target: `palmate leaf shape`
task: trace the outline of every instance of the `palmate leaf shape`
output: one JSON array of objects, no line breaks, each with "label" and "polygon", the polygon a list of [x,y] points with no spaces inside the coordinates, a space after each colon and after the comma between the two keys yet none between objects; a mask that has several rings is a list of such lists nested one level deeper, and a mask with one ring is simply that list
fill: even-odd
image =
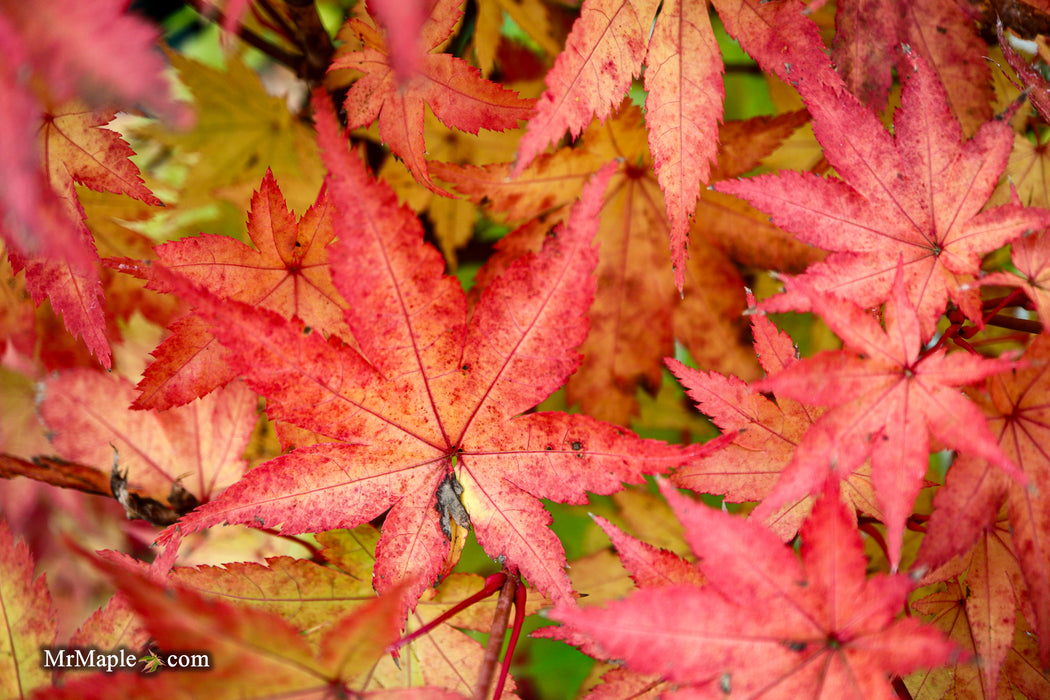
[{"label": "palmate leaf shape", "polygon": [[[427,105],[445,126],[477,134],[481,128],[500,131],[516,127],[530,115],[532,102],[497,84],[481,78],[479,71],[461,59],[438,50],[449,38],[463,13],[461,0],[434,0],[416,43],[425,52],[408,61],[399,53],[392,57],[382,35],[375,27],[361,19],[352,19],[348,24],[365,45],[361,50],[336,56],[330,70],[348,69],[359,70],[364,74],[349,90],[344,104],[350,129],[364,127],[378,119],[381,137],[395,155],[400,157],[418,181],[440,193],[430,180],[425,157],[424,128],[424,109]],[[374,0],[368,4],[371,13],[373,5],[385,0]],[[400,75],[412,69],[417,68],[411,75]]]},{"label": "palmate leaf shape", "polygon": [[[1017,555],[1011,543],[1010,525],[1004,512],[1002,517],[982,532],[969,551],[926,575],[921,583],[948,582],[914,603],[917,610],[936,616],[931,622],[946,632],[981,660],[980,668],[945,668],[938,673],[954,675],[957,685],[972,684],[981,688],[985,698],[996,698],[1004,661],[1014,644],[1017,609],[1026,610],[1028,606],[1023,594],[1025,586]],[[966,592],[960,596],[951,596],[950,592],[959,590],[961,585]],[[955,610],[944,610],[948,602]]]},{"label": "palmate leaf shape", "polygon": [[[704,456],[676,471],[670,478],[676,485],[700,493],[722,494],[728,502],[762,501],[775,487],[783,469],[787,466],[804,435],[825,411],[822,407],[778,395],[775,402],[736,376],[696,370],[668,357],[665,362],[695,402],[698,410],[709,416],[723,433],[735,436],[725,448]],[[763,314],[754,314],[751,325],[755,351],[765,373],[774,375],[798,363],[792,339]],[[794,537],[812,506],[813,500],[809,495],[787,502],[768,513],[763,522],[786,541]],[[842,486],[844,500],[861,512],[880,518],[868,470],[858,470],[849,475]],[[748,302],[754,306],[754,297],[748,294]]]},{"label": "palmate leaf shape", "polygon": [[38,408],[41,418],[51,432],[53,445],[62,458],[108,470],[115,458],[130,484],[147,496],[158,500],[166,498],[177,481],[201,502],[209,501],[244,474],[249,464],[243,457],[257,420],[257,397],[239,382],[187,405],[163,412],[131,410],[135,392],[127,379],[86,369],[74,369],[50,378],[41,387]]},{"label": "palmate leaf shape", "polygon": [[[540,156],[516,178],[509,178],[511,163],[469,167],[431,162],[432,172],[509,225],[527,222],[501,241],[485,272],[496,275],[503,260],[512,260],[525,250],[539,250],[548,227],[534,217],[563,216],[592,171],[614,158],[622,164],[609,185],[599,227],[600,251],[597,294],[589,315],[591,327],[583,348],[584,362],[567,384],[567,400],[600,419],[627,425],[638,408],[636,397],[639,384],[651,390],[660,384],[659,358],[671,354],[675,340],[683,343],[699,366],[750,379],[758,375],[758,367],[741,318],[745,309],[744,282],[734,261],[750,266],[804,269],[815,249],[801,246],[790,235],[770,225],[762,215],[734,197],[706,191],[697,211],[704,213],[692,227],[693,241],[685,272],[684,297],[675,290],[669,277],[653,274],[653,269],[666,269],[669,259],[666,242],[669,231],[662,194],[654,173],[639,109],[627,102],[604,123],[594,120],[575,146]],[[720,129],[719,165],[712,178],[751,170],[803,121],[797,113],[783,118],[727,122]]]},{"label": "palmate leaf shape", "polygon": [[957,648],[938,631],[911,618],[897,618],[913,585],[905,575],[866,576],[867,559],[851,513],[840,501],[837,479],[830,479],[801,532],[801,562],[793,549],[761,525],[696,503],[662,483],[662,491],[685,527],[687,540],[698,559],[697,566],[708,582],[704,585],[676,583],[640,589],[623,600],[598,609],[558,605],[550,616],[564,623],[569,632],[592,642],[609,657],[623,660],[629,670],[656,675],[679,685],[678,693],[665,693],[662,697],[821,698],[841,700],[888,700],[895,697],[887,676],[942,664],[956,656]]},{"label": "palmate leaf shape", "polygon": [[[903,256],[907,293],[919,315],[923,338],[930,337],[950,298],[973,322],[981,323],[979,290],[973,279],[979,273],[980,257],[1019,236],[1050,224],[1050,211],[1009,204],[982,211],[1006,165],[1014,138],[1008,120],[1001,118],[986,122],[970,140],[963,141],[958,123],[949,111],[944,90],[933,71],[915,53],[906,53],[913,71],[906,78],[891,137],[875,114],[847,93],[812,91],[807,102],[817,138],[840,178],[824,179],[809,173],[790,172],[716,184],[716,190],[737,195],[772,215],[773,222],[796,234],[803,241],[832,252],[826,260],[809,267],[803,278],[817,289],[833,292],[869,309],[888,299],[898,261]],[[808,302],[802,295],[789,293],[765,303],[769,310],[808,309]]]},{"label": "palmate leaf shape", "polygon": [[[706,3],[681,0],[661,3],[650,0],[586,0],[563,50],[546,79],[547,89],[536,104],[536,111],[521,142],[514,175],[519,175],[549,144],[561,138],[567,129],[574,139],[596,117],[602,121],[620,101],[645,63],[646,115],[649,145],[670,224],[670,245],[675,283],[679,291],[683,290],[690,219],[695,211],[701,183],[707,183],[718,144],[717,126],[722,117],[723,66]],[[726,28],[762,66],[785,80],[817,85],[837,81],[814,23],[803,15],[801,3],[769,3],[758,0],[716,0],[715,6]],[[768,26],[777,26],[778,32],[769,33]]]},{"label": "palmate leaf shape", "polygon": [[301,631],[274,613],[206,597],[188,588],[167,586],[108,559],[96,563],[116,584],[143,621],[160,651],[176,651],[207,655],[209,667],[182,673],[98,673],[71,680],[61,687],[49,689],[36,697],[56,700],[60,698],[105,699],[157,697],[237,699],[285,697],[308,698],[344,697],[453,700],[465,697],[458,693],[431,688],[358,691],[370,670],[384,655],[385,647],[397,639],[400,622],[397,589],[331,621],[316,649],[303,639]]},{"label": "palmate leaf shape", "polygon": [[[1047,393],[1050,388],[1050,340],[1042,334],[1027,349],[1024,357],[1029,366],[993,377],[988,382],[988,395],[976,399],[1004,450],[1017,464],[1037,489],[1026,488],[1008,479],[980,459],[961,460],[949,470],[945,483],[934,499],[934,509],[918,558],[919,565],[939,566],[955,556],[965,553],[983,532],[991,528],[1007,530],[1027,585],[1018,586],[1015,593],[1023,596],[1025,591],[1034,618],[1031,625],[1038,635],[1040,655],[1044,669],[1050,665],[1050,497],[1043,486],[1050,480],[1050,460],[1046,446],[1050,438]],[[1005,499],[1008,507],[1009,527],[996,523],[996,515]]]},{"label": "palmate leaf shape", "polygon": [[[75,184],[82,184],[95,190],[126,194],[148,204],[161,203],[143,183],[137,168],[129,158],[134,154],[129,145],[115,132],[105,128],[115,115],[114,110],[91,110],[76,100],[51,108],[40,116],[39,142],[42,156],[44,186],[34,207],[37,213],[63,232],[57,245],[62,251],[46,250],[26,258],[12,249],[11,262],[16,271],[25,268],[27,288],[37,305],[47,297],[71,334],[80,338],[106,369],[111,367],[111,352],[106,335],[106,321],[102,299],[102,286],[97,267],[98,258],[92,234],[85,223],[85,213],[76,193]],[[29,226],[28,221],[14,226]]]},{"label": "palmate leaf shape", "polygon": [[216,298],[185,282],[183,291],[231,354],[230,362],[268,402],[269,415],[337,440],[293,451],[253,470],[219,499],[184,518],[179,526],[183,533],[225,522],[271,527],[294,533],[351,527],[387,512],[377,552],[375,583],[381,592],[411,577],[409,603],[458,559],[458,547],[449,544],[468,517],[480,544],[492,556],[519,570],[535,587],[557,601],[572,599],[561,543],[547,527],[551,519],[537,498],[583,504],[588,490],[608,494],[643,475],[681,465],[686,458],[681,448],[638,438],[623,429],[584,416],[555,413],[523,414],[560,386],[580,362],[575,350],[586,335],[585,315],[594,293],[596,219],[609,168],[587,189],[566,226],[553,232],[540,254],[524,256],[488,287],[471,313],[456,279],[444,276],[441,255],[422,241],[422,226],[347,150],[330,107],[317,103],[319,135],[331,175],[330,190],[337,205],[337,249],[331,258],[333,279],[349,306],[345,317],[362,352],[273,314]]},{"label": "palmate leaf shape", "polygon": [[919,317],[907,296],[901,262],[884,312],[885,330],[869,312],[848,301],[813,289],[801,279],[787,282],[789,290],[806,297],[814,310],[844,342],[845,350],[827,351],[793,364],[753,386],[760,391],[773,391],[776,395],[830,407],[805,434],[772,493],[753,512],[760,520],[786,502],[819,490],[829,471],[845,478],[870,456],[874,489],[887,526],[888,556],[894,571],[900,562],[904,525],[927,472],[931,433],[946,446],[982,458],[1023,482],[1025,478],[999,446],[978,408],[958,388],[1016,366],[1007,358],[986,359],[974,353],[958,352],[950,354],[942,347],[923,354]]},{"label": "palmate leaf shape", "polygon": [[[266,308],[288,317],[294,317],[320,331],[346,338],[351,337],[343,319],[344,302],[332,283],[328,262],[328,245],[334,237],[331,218],[331,205],[323,187],[312,207],[298,220],[290,210],[271,171],[267,170],[258,191],[254,194],[246,228],[254,248],[226,235],[203,234],[158,245],[155,250],[161,265],[199,283],[217,295]],[[142,392],[132,406],[137,409],[164,409],[190,402],[237,377],[225,362],[223,349],[208,332],[204,324],[191,316],[175,321],[169,329],[173,332],[153,353],[155,358],[137,388]],[[156,280],[152,288],[164,291],[163,280]]]}]

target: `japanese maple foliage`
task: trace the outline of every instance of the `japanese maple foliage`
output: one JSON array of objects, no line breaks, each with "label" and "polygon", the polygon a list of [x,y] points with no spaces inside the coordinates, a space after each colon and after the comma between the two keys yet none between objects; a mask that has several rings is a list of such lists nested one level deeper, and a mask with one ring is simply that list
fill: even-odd
[{"label": "japanese maple foliage", "polygon": [[[980,321],[979,294],[973,282],[979,270],[981,256],[1016,238],[1050,224],[1050,213],[1012,203],[983,210],[1006,164],[1013,137],[1005,118],[987,121],[972,139],[963,141],[959,123],[949,111],[943,87],[921,57],[908,52],[911,71],[906,80],[891,137],[874,114],[848,93],[813,90],[807,103],[824,155],[842,179],[792,172],[716,184],[717,190],[738,195],[771,214],[775,222],[811,244],[833,251],[826,260],[811,267],[803,277],[816,287],[845,297],[866,308],[887,300],[899,259],[903,256],[907,294],[918,311],[923,338],[929,338],[950,299],[973,321]],[[790,293],[770,303],[766,309],[810,309],[805,297]]]},{"label": "japanese maple foliage", "polygon": [[[158,3],[0,0],[0,687],[5,698],[107,697],[680,698],[958,700],[1050,697],[1050,380],[1050,126],[1048,120],[1050,4],[1031,0],[711,0],[194,0],[157,27],[135,12]],[[44,668],[66,644],[84,652],[135,654],[135,673],[109,673],[75,652],[72,667]],[[205,655],[209,668],[176,672],[168,654]]]},{"label": "japanese maple foliage", "polygon": [[587,492],[609,493],[626,481],[683,464],[686,458],[679,448],[637,438],[622,429],[581,416],[553,413],[522,414],[560,386],[580,360],[574,350],[586,333],[585,313],[593,294],[595,214],[610,173],[608,169],[587,188],[565,227],[554,230],[540,253],[520,259],[488,287],[468,318],[465,296],[454,279],[444,276],[439,252],[420,243],[420,225],[344,146],[331,113],[318,101],[319,129],[337,208],[338,253],[332,265],[333,279],[348,303],[346,321],[362,352],[302,325],[184,285],[182,290],[230,353],[229,361],[269,402],[269,415],[337,440],[297,449],[255,470],[219,498],[179,522],[178,532],[190,532],[222,522],[280,526],[285,534],[353,526],[387,512],[377,552],[376,585],[381,592],[408,581],[408,602],[456,563],[463,540],[453,529],[471,527],[485,550],[519,570],[537,589],[559,601],[573,598],[560,543],[547,528],[550,518],[536,498],[583,503]]},{"label": "japanese maple foliage", "polygon": [[870,456],[872,460],[872,482],[887,525],[890,564],[894,570],[899,565],[904,525],[927,470],[931,433],[944,444],[981,459],[1024,481],[1015,463],[1000,448],[976,406],[958,392],[958,388],[1016,366],[1007,358],[990,359],[966,352],[946,353],[942,347],[923,354],[919,316],[906,295],[903,265],[899,264],[890,297],[884,309],[885,329],[869,312],[843,299],[817,291],[798,280],[787,287],[803,295],[844,342],[846,350],[825,352],[785,367],[756,386],[793,399],[810,401],[832,407],[807,430],[774,490],[756,510],[756,517],[764,517],[788,501],[819,490],[828,474],[847,477]]},{"label": "japanese maple foliage", "polygon": [[387,32],[397,43],[388,49],[381,33],[364,19],[353,19],[350,25],[363,44],[360,50],[341,54],[332,62],[331,69],[354,69],[364,74],[351,87],[344,104],[351,128],[369,125],[378,119],[381,137],[421,183],[433,188],[427,169],[423,131],[424,106],[428,106],[445,125],[476,134],[480,128],[500,130],[516,127],[519,121],[528,117],[532,103],[499,85],[482,79],[477,69],[457,58],[438,50],[449,38],[463,11],[459,0],[435,0],[415,44],[426,52],[419,55],[405,46],[404,33],[407,27],[398,27],[396,33]]},{"label": "japanese maple foliage", "polygon": [[[698,558],[697,569],[706,579],[703,585],[683,581],[683,575],[671,573],[665,586],[647,577],[633,595],[602,608],[555,607],[551,617],[564,623],[573,640],[587,640],[608,657],[623,659],[631,670],[661,676],[676,684],[683,697],[724,696],[755,698],[893,698],[887,674],[905,674],[917,668],[941,665],[958,654],[957,648],[934,629],[911,618],[896,619],[914,583],[902,574],[867,576],[863,546],[851,512],[839,500],[837,480],[831,479],[801,532],[801,562],[792,549],[760,525],[697,504],[665,486],[662,490],[686,529],[686,537]],[[652,565],[662,569],[669,565],[654,557]],[[676,697],[674,690],[663,697]]]}]

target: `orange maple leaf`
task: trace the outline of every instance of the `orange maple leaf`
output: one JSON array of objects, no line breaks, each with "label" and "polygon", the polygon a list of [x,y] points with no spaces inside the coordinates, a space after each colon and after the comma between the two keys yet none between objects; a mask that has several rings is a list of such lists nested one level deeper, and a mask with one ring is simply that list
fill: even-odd
[{"label": "orange maple leaf", "polygon": [[[247,230],[254,248],[228,236],[203,234],[159,245],[155,250],[161,264],[221,296],[272,310],[288,318],[296,318],[319,331],[348,339],[352,336],[342,317],[345,303],[331,281],[327,247],[334,237],[330,202],[323,188],[313,206],[298,221],[289,208],[272,173],[268,170],[258,191],[253,195]],[[133,405],[137,409],[165,408],[186,403],[233,380],[237,375],[225,362],[225,353],[200,320],[190,316],[177,319],[170,328],[172,335],[153,352],[154,359],[137,388],[142,392]],[[153,290],[166,291],[162,278],[145,271]],[[119,268],[123,261],[110,262]]]}]

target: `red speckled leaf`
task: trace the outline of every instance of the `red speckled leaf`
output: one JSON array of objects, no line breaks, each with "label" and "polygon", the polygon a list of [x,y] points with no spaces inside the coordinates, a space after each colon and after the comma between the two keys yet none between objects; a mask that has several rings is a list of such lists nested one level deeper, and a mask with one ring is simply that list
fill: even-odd
[{"label": "red speckled leaf", "polygon": [[[425,156],[424,129],[424,106],[428,106],[445,126],[476,134],[481,128],[500,131],[515,127],[531,113],[532,101],[519,98],[517,94],[481,77],[479,71],[457,57],[437,51],[449,36],[462,12],[462,0],[437,0],[423,24],[418,43],[425,53],[416,57],[419,68],[410,75],[399,77],[399,73],[410,69],[399,44],[393,58],[381,33],[365,21],[356,18],[348,23],[365,44],[361,50],[337,56],[331,66],[331,70],[354,69],[365,74],[353,84],[345,99],[349,129],[364,127],[378,119],[381,137],[404,162],[416,179],[436,191],[440,191],[431,183]],[[399,42],[404,28],[394,35]]]},{"label": "red speckled leaf", "polygon": [[381,592],[409,579],[409,604],[459,558],[456,529],[471,526],[485,551],[515,567],[540,591],[559,601],[572,598],[561,544],[548,527],[551,518],[537,498],[582,504],[588,491],[611,493],[624,481],[681,464],[685,458],[680,448],[638,438],[621,429],[584,416],[555,413],[524,414],[562,384],[580,362],[575,350],[586,333],[585,313],[593,297],[596,219],[609,170],[588,187],[566,226],[551,233],[541,251],[519,259],[487,288],[468,318],[465,296],[454,279],[443,276],[444,261],[435,249],[422,243],[422,228],[387,188],[371,179],[358,159],[348,153],[329,109],[318,108],[321,140],[330,169],[340,255],[334,257],[333,275],[350,308],[345,317],[363,353],[264,311],[220,300],[189,284],[183,290],[231,353],[231,362],[268,401],[269,415],[337,440],[290,452],[256,469],[219,499],[182,520],[181,531],[194,531],[223,521],[273,527],[295,534],[357,525],[387,511],[377,551],[375,582]]},{"label": "red speckled leaf", "polygon": [[831,407],[807,432],[773,492],[754,512],[760,519],[791,498],[820,489],[829,472],[846,477],[871,454],[873,484],[886,521],[890,563],[895,568],[899,565],[904,527],[927,470],[931,434],[950,447],[986,459],[1000,469],[1024,481],[1014,462],[1001,450],[978,408],[957,390],[961,387],[1016,366],[1006,358],[987,359],[969,352],[946,353],[943,347],[923,355],[919,317],[905,294],[904,274],[899,264],[892,295],[884,310],[885,330],[870,313],[837,297],[805,290],[816,312],[843,340],[847,350],[824,352],[793,364],[756,385],[759,390]]},{"label": "red speckled leaf", "polygon": [[[816,287],[846,297],[863,307],[874,307],[888,298],[899,258],[903,257],[907,292],[919,315],[924,339],[934,334],[936,322],[951,299],[975,322],[980,320],[979,291],[975,281],[982,255],[1027,232],[1050,224],[1050,212],[1010,203],[982,212],[1006,164],[1014,137],[1007,120],[987,121],[971,140],[963,141],[959,125],[948,109],[944,90],[933,71],[916,54],[909,54],[911,67],[895,117],[895,136],[891,136],[873,113],[848,94],[826,93],[808,101],[816,135],[829,162],[842,179],[793,172],[718,183],[716,189],[740,196],[772,215],[774,222],[811,244],[832,251],[826,260],[809,267],[803,278]],[[773,310],[808,309],[808,302],[796,294],[772,299],[767,307]]]},{"label": "red speckled leaf", "polygon": [[[735,436],[726,447],[696,460],[675,472],[671,478],[676,485],[701,493],[721,494],[730,502],[761,501],[773,491],[782,472],[789,463],[804,435],[825,410],[807,400],[802,402],[778,395],[775,402],[735,376],[695,370],[667,357],[666,363],[696,403],[697,409],[711,418],[723,433]],[[792,341],[764,315],[756,314],[751,318],[755,349],[764,370],[772,376],[798,363]],[[785,541],[794,537],[812,506],[812,496],[804,495],[782,505],[766,515],[763,521]],[[863,469],[849,475],[843,487],[843,498],[859,511],[882,518],[872,488],[870,471]]]},{"label": "red speckled leaf", "polygon": [[1039,640],[1040,657],[1045,665],[1050,657],[1050,498],[1042,485],[1050,483],[1050,456],[1047,452],[1050,436],[1050,407],[1046,398],[1050,385],[1050,341],[1040,335],[1023,356],[1030,366],[995,376],[988,381],[990,397],[977,397],[990,428],[1007,455],[1013,459],[1036,488],[1026,487],[1010,480],[981,460],[967,460],[951,467],[945,483],[934,499],[935,510],[930,519],[928,535],[920,551],[919,563],[934,566],[940,565],[952,556],[964,553],[979,536],[996,522],[996,514],[1005,497],[1008,507],[1012,547],[1021,566]]},{"label": "red speckled leaf", "polygon": [[[289,318],[293,317],[320,331],[350,340],[351,334],[342,316],[345,303],[333,285],[328,264],[328,244],[333,240],[332,207],[324,189],[313,206],[298,221],[289,208],[272,173],[268,171],[253,198],[247,228],[253,248],[228,236],[203,234],[156,246],[160,263],[223,297],[268,309]],[[133,405],[139,409],[162,409],[184,404],[223,385],[237,376],[226,363],[225,353],[200,321],[185,317],[171,324],[172,335],[153,352],[155,358],[137,388],[142,392]],[[164,292],[163,280],[151,278],[151,287]]]},{"label": "red speckled leaf", "polygon": [[724,95],[721,54],[711,27],[706,3],[687,0],[671,0],[664,4],[657,18],[646,57],[645,87],[647,91],[646,112],[649,145],[657,178],[664,195],[670,226],[670,244],[676,285],[680,291],[685,283],[685,268],[690,218],[695,211],[701,185],[709,180],[710,161],[714,159],[718,146],[717,135]]},{"label": "red speckled leaf", "polygon": [[936,630],[910,618],[896,619],[913,584],[905,575],[867,577],[862,542],[849,510],[841,503],[835,479],[830,481],[801,532],[801,557],[761,525],[694,503],[664,484],[663,492],[685,526],[687,538],[709,583],[702,586],[682,584],[640,589],[623,600],[600,609],[558,605],[550,616],[566,624],[567,631],[590,639],[610,657],[623,660],[630,671],[660,676],[689,690],[754,697],[830,697],[862,700],[893,697],[888,676],[947,662],[958,650]]},{"label": "red speckled leaf", "polygon": [[546,80],[547,89],[536,104],[536,113],[529,121],[526,132],[519,145],[518,159],[513,173],[516,177],[550,144],[562,138],[567,129],[575,139],[596,116],[602,120],[620,103],[632,80],[641,70],[653,18],[659,3],[654,0],[585,0],[579,17]]}]

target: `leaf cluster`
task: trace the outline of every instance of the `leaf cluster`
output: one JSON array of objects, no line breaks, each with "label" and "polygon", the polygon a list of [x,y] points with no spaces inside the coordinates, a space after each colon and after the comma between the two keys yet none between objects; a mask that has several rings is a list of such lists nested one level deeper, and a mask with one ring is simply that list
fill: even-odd
[{"label": "leaf cluster", "polygon": [[[267,697],[486,698],[1050,698],[1050,205],[1045,154],[1050,122],[1050,7],[1033,2],[585,0],[578,8],[545,0],[197,1],[157,24],[116,1],[0,4],[0,488],[0,696],[15,698]],[[104,660],[132,654],[130,673],[98,670]],[[93,662],[54,666],[59,650]]]}]

